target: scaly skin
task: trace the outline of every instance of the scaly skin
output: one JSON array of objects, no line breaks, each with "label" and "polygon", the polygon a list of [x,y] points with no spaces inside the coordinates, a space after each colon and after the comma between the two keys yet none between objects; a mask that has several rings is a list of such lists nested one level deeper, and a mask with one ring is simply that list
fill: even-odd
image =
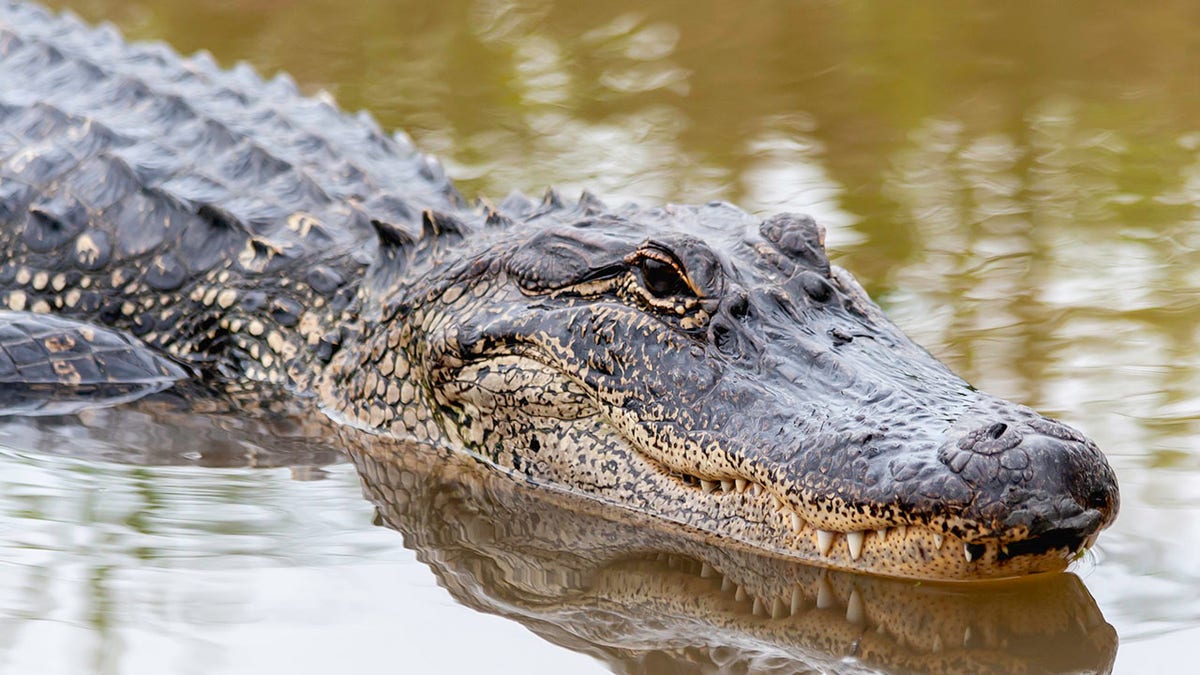
[{"label": "scaly skin", "polygon": [[[498,205],[466,206],[434,163],[399,138],[386,138],[366,116],[346,117],[324,100],[301,98],[286,78],[264,83],[247,67],[221,72],[203,55],[184,61],[162,46],[125,45],[113,31],[94,31],[21,4],[0,9],[0,268],[0,307],[23,315],[51,313],[138,337],[147,349],[185,365],[204,383],[257,409],[315,409],[362,434],[438,443],[464,451],[517,477],[644,513],[733,542],[832,567],[915,578],[971,580],[1059,570],[1117,516],[1116,477],[1092,441],[1063,424],[972,389],[890,323],[848,273],[828,263],[821,228],[805,217],[785,214],[761,221],[729,205],[610,208],[589,195],[568,204],[551,192],[538,204],[516,194]],[[68,369],[63,380],[95,383]]]}]

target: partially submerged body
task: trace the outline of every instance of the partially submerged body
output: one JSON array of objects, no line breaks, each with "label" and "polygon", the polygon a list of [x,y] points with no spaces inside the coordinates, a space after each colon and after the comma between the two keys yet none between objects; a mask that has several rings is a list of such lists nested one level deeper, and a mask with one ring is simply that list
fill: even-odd
[{"label": "partially submerged body", "polygon": [[[1061,570],[1115,518],[1119,502],[1115,475],[1092,441],[1061,423],[973,389],[909,339],[879,311],[849,274],[828,262],[821,228],[802,216],[753,217],[729,205],[612,208],[587,195],[568,203],[551,192],[538,204],[516,195],[495,205],[465,205],[434,161],[415,152],[403,137],[387,138],[366,116],[347,117],[326,101],[301,97],[286,77],[264,83],[247,67],[221,72],[204,54],[184,61],[163,46],[127,45],[112,30],[94,30],[23,5],[0,8],[0,253],[0,320],[25,327],[0,352],[0,381],[34,391],[9,412],[63,408],[56,402],[159,386],[185,376],[268,412],[276,406],[306,408],[358,433],[437,443],[463,450],[519,478],[590,497],[731,541],[826,566],[914,578],[970,580]],[[61,359],[62,337],[90,334],[96,342],[73,341]],[[122,367],[92,368],[109,358]]]}]

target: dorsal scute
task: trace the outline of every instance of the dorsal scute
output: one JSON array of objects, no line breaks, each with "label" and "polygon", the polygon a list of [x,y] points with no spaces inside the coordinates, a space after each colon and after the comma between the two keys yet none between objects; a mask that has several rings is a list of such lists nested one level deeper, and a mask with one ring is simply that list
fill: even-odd
[{"label": "dorsal scute", "polygon": [[472,228],[457,216],[449,213],[427,209],[422,212],[421,239],[422,245],[454,244],[459,242],[472,232]]}]

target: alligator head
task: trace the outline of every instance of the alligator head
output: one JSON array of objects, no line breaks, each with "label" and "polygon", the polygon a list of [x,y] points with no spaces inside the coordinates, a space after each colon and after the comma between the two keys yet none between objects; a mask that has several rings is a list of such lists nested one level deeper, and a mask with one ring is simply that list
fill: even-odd
[{"label": "alligator head", "polygon": [[425,215],[426,236],[390,267],[377,265],[365,287],[361,311],[378,313],[380,329],[365,337],[368,345],[335,366],[324,390],[336,413],[401,437],[444,438],[517,475],[694,528],[703,534],[831,567],[904,577],[967,580],[1061,570],[1116,516],[1119,500],[1115,475],[1092,440],[1023,406],[978,392],[904,335],[888,320],[849,274],[828,262],[821,228],[805,216],[781,215],[760,221],[729,205],[610,210],[589,196],[566,208],[552,195],[539,206],[511,198],[477,228],[433,214]]}]

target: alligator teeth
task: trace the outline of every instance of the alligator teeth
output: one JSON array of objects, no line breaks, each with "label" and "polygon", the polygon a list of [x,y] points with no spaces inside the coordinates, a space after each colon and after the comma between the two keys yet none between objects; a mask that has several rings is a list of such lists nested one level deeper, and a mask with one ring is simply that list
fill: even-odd
[{"label": "alligator teeth", "polygon": [[933,536],[935,547],[939,550],[941,549],[944,543],[944,536],[939,533],[934,533]]},{"label": "alligator teeth", "polygon": [[803,595],[799,586],[792,587],[793,588],[790,606],[790,613],[793,615],[800,611],[803,601]]},{"label": "alligator teeth", "polygon": [[907,526],[903,525],[895,527],[895,529],[901,538],[906,537],[907,531]]},{"label": "alligator teeth", "polygon": [[707,563],[702,563],[700,574],[700,578],[710,578],[714,575],[714,571],[712,567]]},{"label": "alligator teeth", "polygon": [[964,542],[963,547],[964,556],[967,562],[969,563],[973,561],[974,557],[972,553],[968,544]]},{"label": "alligator teeth", "polygon": [[744,479],[739,479],[735,480],[736,489],[738,493],[744,493],[748,486],[748,482]]},{"label": "alligator teeth", "polygon": [[827,577],[822,575],[818,583],[816,605],[817,609],[827,609],[834,604],[835,598],[833,594],[833,590]]},{"label": "alligator teeth", "polygon": [[886,541],[887,533],[889,528],[879,528],[875,530],[877,536],[880,541]]},{"label": "alligator teeth", "polygon": [[851,593],[847,603],[846,620],[851,623],[862,623],[865,618],[865,611],[861,597],[855,588]]},{"label": "alligator teeth", "polygon": [[783,601],[778,597],[773,599],[771,610],[771,619],[779,619],[786,616],[786,608]]},{"label": "alligator teeth", "polygon": [[827,556],[834,542],[835,536],[833,532],[825,530],[819,529],[817,531],[817,538],[818,548],[822,556]]},{"label": "alligator teeth", "polygon": [[760,599],[759,598],[755,598],[753,603],[752,612],[755,615],[762,616],[766,616],[766,612]]},{"label": "alligator teeth", "polygon": [[734,582],[728,577],[722,578],[721,592],[727,592],[734,588]]},{"label": "alligator teeth", "polygon": [[716,489],[717,483],[716,481],[701,479],[701,485],[703,492],[707,493],[711,493]]},{"label": "alligator teeth", "polygon": [[755,497],[761,494],[762,488],[758,483],[752,483],[752,492]]},{"label": "alligator teeth", "polygon": [[858,560],[861,555],[865,537],[864,531],[854,531],[846,534],[846,538],[852,559]]},{"label": "alligator teeth", "polygon": [[744,601],[748,596],[744,589],[741,585],[738,585],[734,597],[736,601]]},{"label": "alligator teeth", "polygon": [[791,515],[791,523],[792,529],[796,532],[800,532],[802,529],[804,524],[802,519],[798,514],[793,512],[789,515]]},{"label": "alligator teeth", "polygon": [[721,480],[721,489],[725,492],[729,492],[733,490],[734,484],[732,480]]},{"label": "alligator teeth", "polygon": [[776,509],[782,509],[784,505],[783,501],[776,495],[773,492],[771,495],[772,503]]}]

